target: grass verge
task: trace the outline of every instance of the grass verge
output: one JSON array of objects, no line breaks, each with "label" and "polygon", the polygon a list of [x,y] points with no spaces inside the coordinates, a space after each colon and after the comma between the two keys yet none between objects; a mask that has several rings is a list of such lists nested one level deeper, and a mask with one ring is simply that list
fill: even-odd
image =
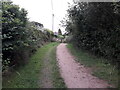
[{"label": "grass verge", "polygon": [[106,64],[106,59],[105,59],[91,55],[91,54],[79,49],[79,50],[75,48],[74,47],[72,44],[68,44],[67,46],[71,52],[76,58],[76,60],[82,64],[83,64],[88,67],[91,67],[93,72],[92,73],[93,75],[99,77],[101,79],[108,81],[108,83],[114,85],[116,87],[118,87],[118,79],[119,77],[117,68],[109,63]]},{"label": "grass verge", "polygon": [[56,88],[67,88],[64,82],[63,78],[61,78],[61,76],[59,70],[60,72],[56,58],[56,48],[53,48],[51,52],[50,56],[52,68],[53,73],[52,71],[53,86]]},{"label": "grass verge", "polygon": [[[45,56],[48,50],[53,47],[58,45],[58,43],[52,43],[48,44],[44,46],[43,47],[38,49],[36,53],[30,58],[29,63],[24,66],[19,68],[19,70],[17,70],[10,76],[12,77],[8,77],[4,79],[3,80],[3,88],[39,88],[39,85],[36,83],[38,83],[40,71],[43,63],[43,59]],[[58,74],[55,78],[59,78],[58,70],[57,72],[57,70],[55,71],[53,72]],[[51,54],[51,58],[53,58],[55,59],[54,60],[54,63],[56,59],[54,58],[56,56],[54,56],[55,54],[54,52],[54,55],[52,56]],[[56,69],[57,69],[57,65],[56,67],[55,65]],[[56,65],[56,63],[53,64]],[[57,79],[56,79],[56,80],[60,81]],[[61,79],[60,80],[61,82]]]}]

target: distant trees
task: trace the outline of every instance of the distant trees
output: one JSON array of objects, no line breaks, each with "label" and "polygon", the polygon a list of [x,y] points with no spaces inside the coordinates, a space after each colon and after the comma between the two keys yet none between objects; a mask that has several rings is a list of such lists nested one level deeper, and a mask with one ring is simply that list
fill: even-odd
[{"label": "distant trees", "polygon": [[61,29],[58,29],[58,35],[62,35],[62,33]]},{"label": "distant trees", "polygon": [[61,29],[58,29],[58,37],[60,40],[60,42],[63,42],[64,36],[63,37]]},{"label": "distant trees", "polygon": [[119,62],[120,58],[120,21],[120,3],[110,2],[103,2],[105,3],[99,2],[88,2],[90,3],[80,2],[78,1],[73,3],[75,4],[71,6],[68,10],[68,18],[66,21],[66,31],[72,34],[73,38],[72,37],[72,42],[77,46],[83,49],[85,49],[91,52],[92,52],[97,55],[103,56],[110,59],[115,63]]},{"label": "distant trees", "polygon": [[55,37],[53,31],[52,31],[48,29],[44,29],[44,31],[48,38],[48,40],[53,41],[53,37]]},{"label": "distant trees", "polygon": [[3,65],[3,69],[4,71],[7,67],[15,65],[20,65],[24,64],[28,62],[29,58],[33,52],[35,52],[38,47],[40,47],[46,42],[50,41],[49,35],[45,33],[37,28],[35,27],[38,25],[43,27],[43,25],[37,22],[33,23],[29,21],[28,22],[27,16],[27,12],[24,8],[20,9],[19,6],[15,5],[12,2],[4,1],[2,3],[2,45],[3,61],[2,60]]}]

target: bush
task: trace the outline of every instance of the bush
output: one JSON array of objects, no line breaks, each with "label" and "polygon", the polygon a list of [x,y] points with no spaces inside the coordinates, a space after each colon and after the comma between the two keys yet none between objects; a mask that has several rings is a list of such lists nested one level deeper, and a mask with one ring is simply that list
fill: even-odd
[{"label": "bush", "polygon": [[119,63],[120,57],[120,52],[119,54],[120,48],[120,28],[119,23],[120,25],[120,20],[117,18],[120,18],[120,8],[119,10],[120,3],[118,2],[114,3],[110,2],[103,2],[105,3],[99,2],[94,2],[85,3],[77,1],[68,9],[68,19],[66,23],[66,31],[70,32],[73,36],[72,41],[75,45],[79,47],[89,51],[95,54],[100,56],[104,56],[104,57],[109,59],[110,62]]},{"label": "bush", "polygon": [[45,43],[49,41],[50,41],[49,36],[49,35],[42,31],[37,28],[36,24],[43,28],[43,25],[37,22],[29,22],[27,18],[27,11],[22,8],[21,10],[19,7],[20,6],[15,5],[11,2],[4,2],[3,0],[2,5],[2,38],[2,44],[3,62],[3,70],[7,69],[7,68],[12,66],[15,65],[22,65],[27,63],[29,59],[30,56],[35,52],[37,48],[42,46]]}]

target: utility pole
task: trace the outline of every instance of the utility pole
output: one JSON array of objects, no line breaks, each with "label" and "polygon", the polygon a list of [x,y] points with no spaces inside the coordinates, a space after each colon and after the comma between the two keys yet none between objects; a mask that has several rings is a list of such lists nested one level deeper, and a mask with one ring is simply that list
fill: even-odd
[{"label": "utility pole", "polygon": [[54,13],[53,4],[53,0],[51,0],[51,4],[52,10],[52,31],[54,31]]}]

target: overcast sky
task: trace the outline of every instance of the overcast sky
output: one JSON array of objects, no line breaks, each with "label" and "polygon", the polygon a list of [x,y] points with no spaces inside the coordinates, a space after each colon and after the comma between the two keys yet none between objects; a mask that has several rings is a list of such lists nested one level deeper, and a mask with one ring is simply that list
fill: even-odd
[{"label": "overcast sky", "polygon": [[[47,28],[51,30],[52,30],[52,11],[51,4],[51,0],[12,0],[14,4],[16,4],[20,6],[21,8],[25,8],[28,12],[28,17],[30,20],[31,21],[36,21],[43,24],[45,28]],[[55,15],[54,20],[54,31],[58,31],[59,28],[63,29],[61,30],[64,31],[64,29],[59,26],[60,22],[65,16],[66,12],[67,14],[66,10],[68,9],[68,2],[71,3],[72,3],[72,0],[53,0],[53,4],[54,14]]]}]

